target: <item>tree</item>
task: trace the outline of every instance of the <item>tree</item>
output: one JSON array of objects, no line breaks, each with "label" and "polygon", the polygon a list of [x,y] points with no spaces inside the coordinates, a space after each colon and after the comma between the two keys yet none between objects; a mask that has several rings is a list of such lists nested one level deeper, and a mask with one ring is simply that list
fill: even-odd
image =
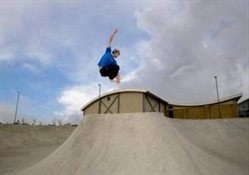
[{"label": "tree", "polygon": [[33,121],[32,125],[35,125],[36,123],[36,119],[33,119]]},{"label": "tree", "polygon": [[23,125],[25,125],[25,120],[26,119],[22,118],[21,123]]},{"label": "tree", "polygon": [[56,119],[52,120],[52,125],[56,126],[56,120],[54,120]]},{"label": "tree", "polygon": [[63,121],[59,120],[58,121],[59,126],[62,126],[62,122]]}]

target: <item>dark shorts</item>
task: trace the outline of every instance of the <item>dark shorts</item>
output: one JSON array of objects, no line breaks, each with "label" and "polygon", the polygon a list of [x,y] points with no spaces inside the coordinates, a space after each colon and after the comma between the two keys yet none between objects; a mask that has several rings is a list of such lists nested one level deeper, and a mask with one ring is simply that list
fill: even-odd
[{"label": "dark shorts", "polygon": [[119,69],[120,69],[118,65],[109,65],[111,66],[106,66],[101,68],[100,71],[100,73],[102,77],[107,77],[108,75],[109,79],[113,80],[111,79],[113,79],[118,75]]}]

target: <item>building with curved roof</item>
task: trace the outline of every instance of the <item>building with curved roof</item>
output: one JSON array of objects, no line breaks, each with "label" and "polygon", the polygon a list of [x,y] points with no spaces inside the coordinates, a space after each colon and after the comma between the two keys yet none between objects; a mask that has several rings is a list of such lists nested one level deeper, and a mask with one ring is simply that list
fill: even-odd
[{"label": "building with curved roof", "polygon": [[104,94],[99,97],[94,98],[94,99],[89,102],[81,109],[84,113],[85,114],[94,114],[121,113],[129,113],[150,112],[161,112],[165,114],[166,115],[167,102],[149,91],[145,90],[125,89],[121,89],[119,90],[112,91]]},{"label": "building with curved roof", "polygon": [[203,104],[188,105],[170,104],[168,106],[167,112],[167,116],[172,118],[191,119],[201,119],[228,118],[232,118],[239,117],[239,112],[237,101],[241,98],[242,94],[238,94],[224,99],[222,99],[218,102],[214,102]]},{"label": "building with curved roof", "polygon": [[81,109],[84,115],[91,114],[103,114],[126,113],[131,113],[154,112],[162,112],[165,116],[173,118],[198,119],[217,118],[227,118],[238,117],[238,108],[237,102],[243,94],[239,94],[216,102],[206,104],[188,105],[171,104],[154,94],[147,90],[129,89],[121,89],[105,93],[100,96],[95,98],[89,102],[83,107]]}]

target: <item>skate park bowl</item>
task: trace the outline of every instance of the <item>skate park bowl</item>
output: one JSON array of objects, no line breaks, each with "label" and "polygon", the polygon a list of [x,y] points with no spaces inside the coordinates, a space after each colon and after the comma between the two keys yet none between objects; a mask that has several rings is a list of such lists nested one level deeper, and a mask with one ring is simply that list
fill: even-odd
[{"label": "skate park bowl", "polygon": [[76,128],[69,125],[60,126],[32,125],[26,125],[0,124],[0,175],[14,174],[14,172],[18,172],[23,169],[29,167],[34,164],[40,161],[46,157],[51,153],[57,149],[70,135]]},{"label": "skate park bowl", "polygon": [[78,175],[172,175],[211,175],[249,175],[249,122],[248,118],[217,119],[197,120],[191,119],[187,120],[167,118],[161,113],[127,113],[125,114],[93,114],[84,116],[80,124],[66,141],[57,149],[47,157],[41,161],[14,174],[19,175],[67,175],[71,174]]}]

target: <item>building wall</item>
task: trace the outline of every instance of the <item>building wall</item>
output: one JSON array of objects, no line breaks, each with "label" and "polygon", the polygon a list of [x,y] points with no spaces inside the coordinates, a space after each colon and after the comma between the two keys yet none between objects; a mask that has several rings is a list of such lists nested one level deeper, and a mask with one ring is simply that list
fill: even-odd
[{"label": "building wall", "polygon": [[120,92],[106,95],[88,105],[84,110],[84,114],[95,114],[102,113],[100,114],[113,113],[126,113],[149,112],[162,112],[165,116],[173,118],[192,119],[203,119],[226,118],[233,118],[239,116],[239,111],[236,98],[219,103],[191,106],[173,105],[169,105],[168,103],[161,99],[150,93],[139,92],[130,91]]},{"label": "building wall", "polygon": [[99,101],[97,101],[93,103],[86,108],[84,112],[84,115],[89,114],[97,114],[98,113],[99,105]]},{"label": "building wall", "polygon": [[162,101],[157,98],[144,94],[143,105],[143,111],[146,112],[160,112],[166,114],[165,112],[167,103],[166,103]]},{"label": "building wall", "polygon": [[144,102],[143,106],[144,104],[143,110],[144,108],[144,112],[159,112],[159,107],[160,103],[154,98],[147,95],[144,95]]},{"label": "building wall", "polygon": [[120,113],[132,113],[143,112],[143,103],[142,105],[143,99],[143,94],[141,93],[131,92],[127,92],[125,93],[120,93]]},{"label": "building wall", "polygon": [[[173,114],[173,118],[198,119],[225,118],[233,118],[238,117],[238,113],[237,104],[235,101],[230,101],[226,102],[218,104],[211,104],[195,106],[181,106],[173,105],[173,109],[172,110]],[[169,115],[169,109],[167,112],[168,112]]]},{"label": "building wall", "polygon": [[100,112],[101,114],[110,113],[118,113],[119,111],[119,94],[112,94],[110,95],[109,95],[100,99]]},{"label": "building wall", "polygon": [[128,113],[149,112],[161,112],[165,114],[166,114],[165,109],[166,103],[159,99],[148,94],[143,93],[139,92],[120,92],[118,93],[110,94],[106,96],[100,98],[100,100],[97,100],[85,108],[84,113],[84,115],[89,114],[95,114],[102,113],[100,114],[113,113]]},{"label": "building wall", "polygon": [[[87,107],[84,111],[84,115],[89,114],[95,114],[99,113],[103,114],[108,113],[132,113],[143,112],[143,93],[131,92],[123,92],[125,93],[120,92],[122,93],[111,94],[107,96],[101,98],[101,99],[94,102]],[[99,110],[100,107],[100,112]]]}]

